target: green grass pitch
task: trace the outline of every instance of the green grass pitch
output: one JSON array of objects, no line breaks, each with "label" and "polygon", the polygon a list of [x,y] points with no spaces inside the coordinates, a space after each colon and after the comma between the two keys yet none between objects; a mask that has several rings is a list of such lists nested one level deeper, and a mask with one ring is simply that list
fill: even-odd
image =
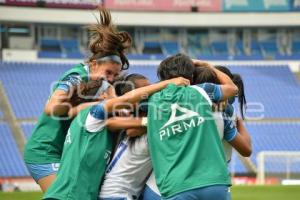
[{"label": "green grass pitch", "polygon": [[[232,188],[232,200],[300,200],[300,186],[235,186],[233,187]],[[20,192],[6,193],[0,192],[0,199],[3,200],[37,200],[41,199],[42,195],[41,193],[37,192]]]}]

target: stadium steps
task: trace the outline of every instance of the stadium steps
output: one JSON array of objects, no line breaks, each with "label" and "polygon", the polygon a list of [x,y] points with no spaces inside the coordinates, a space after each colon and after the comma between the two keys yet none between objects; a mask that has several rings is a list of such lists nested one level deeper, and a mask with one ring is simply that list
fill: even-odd
[{"label": "stadium steps", "polygon": [[18,122],[10,104],[3,86],[1,82],[0,83],[0,105],[1,109],[3,112],[3,118],[7,121],[9,125],[12,130],[12,133],[15,139],[19,152],[23,154],[24,147],[25,143],[25,139],[20,126]]}]

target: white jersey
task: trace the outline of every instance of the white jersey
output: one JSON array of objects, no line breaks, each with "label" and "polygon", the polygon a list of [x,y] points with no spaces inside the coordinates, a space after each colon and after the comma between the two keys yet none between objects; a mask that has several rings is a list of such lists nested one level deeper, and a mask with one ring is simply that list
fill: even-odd
[{"label": "white jersey", "polygon": [[151,173],[152,167],[149,153],[148,148],[147,136],[146,134],[137,138],[132,141],[127,137],[121,141],[116,151],[112,160],[107,169],[103,184],[102,183],[100,194],[99,193],[100,198],[108,198],[117,197],[126,198],[129,200],[137,199],[137,198],[141,193],[145,184],[146,180]]}]

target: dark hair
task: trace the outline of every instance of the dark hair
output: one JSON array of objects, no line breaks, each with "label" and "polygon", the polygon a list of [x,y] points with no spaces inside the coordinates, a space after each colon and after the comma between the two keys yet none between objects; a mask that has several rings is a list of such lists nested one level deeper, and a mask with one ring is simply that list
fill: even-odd
[{"label": "dark hair", "polygon": [[244,120],[244,112],[246,109],[246,103],[245,90],[243,81],[240,75],[238,74],[232,74],[230,70],[226,67],[225,66],[221,66],[217,65],[219,66],[215,66],[216,68],[230,77],[234,83],[238,88],[238,101],[240,106],[240,110],[241,116]]},{"label": "dark hair", "polygon": [[227,67],[219,65],[215,65],[215,68],[220,71],[224,73],[228,76],[229,76],[230,79],[233,80],[233,74],[231,72]]},{"label": "dark hair", "polygon": [[137,80],[144,79],[149,80],[144,76],[140,74],[134,73],[133,74],[125,75],[121,76],[116,82],[117,84],[115,86],[116,94],[119,96],[121,96],[130,91],[134,89],[135,89],[135,81]]},{"label": "dark hair", "polygon": [[240,107],[241,113],[242,118],[244,119],[244,111],[245,111],[247,107],[247,103],[245,95],[245,90],[243,81],[241,76],[239,75],[241,74],[233,74],[233,80],[234,84],[238,87],[239,90],[238,95],[238,99]]},{"label": "dark hair", "polygon": [[94,24],[87,27],[90,34],[89,43],[89,49],[93,55],[88,59],[88,62],[107,56],[112,55],[116,55],[120,57],[122,64],[122,70],[128,69],[129,65],[129,62],[127,58],[124,53],[131,45],[132,41],[131,37],[128,32],[120,31],[112,23],[111,15],[109,11],[101,7],[97,9],[99,10],[100,20],[96,18],[98,24]]},{"label": "dark hair", "polygon": [[190,80],[192,83],[193,79],[193,75],[195,67],[191,59],[187,56],[183,54],[175,54],[177,55],[173,56],[167,58],[161,62],[157,70],[157,75],[160,80],[165,80],[178,77],[183,77]]},{"label": "dark hair", "polygon": [[208,67],[202,66],[197,66],[195,67],[193,83],[194,84],[209,83],[220,84],[220,82],[215,71]]}]

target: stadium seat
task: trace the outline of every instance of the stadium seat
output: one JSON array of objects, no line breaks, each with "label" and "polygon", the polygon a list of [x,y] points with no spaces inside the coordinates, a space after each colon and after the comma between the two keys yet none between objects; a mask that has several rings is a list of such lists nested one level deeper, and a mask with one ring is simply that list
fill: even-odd
[{"label": "stadium seat", "polygon": [[[261,103],[264,109],[264,116],[268,118],[292,118],[299,117],[300,109],[298,105],[300,94],[299,84],[293,74],[287,66],[248,66],[242,65],[236,66],[232,65],[231,68],[233,72],[241,74],[245,81],[246,92],[247,98],[252,104]],[[29,118],[35,118],[40,115],[50,92],[50,86],[52,82],[57,80],[66,70],[72,67],[72,64],[50,64],[45,63],[41,64],[33,63],[5,63],[0,63],[1,71],[0,76],[14,112],[18,119]],[[145,66],[136,65],[132,65],[128,71],[146,74],[153,82],[157,81],[156,70],[156,66],[146,64]],[[199,59],[227,59],[227,56],[216,56],[206,57],[200,54]],[[255,117],[256,113],[249,113],[249,117]]]},{"label": "stadium seat", "polygon": [[235,55],[245,55],[243,43],[244,42],[240,40],[236,42],[235,45],[235,53],[236,51]]},{"label": "stadium seat", "polygon": [[41,58],[61,58],[63,57],[61,52],[49,51],[39,51],[38,53],[38,57]]},{"label": "stadium seat", "polygon": [[161,45],[164,55],[168,56],[169,55],[174,55],[180,52],[180,48],[178,42],[176,41],[164,41],[160,43],[162,44]]},{"label": "stadium seat", "polygon": [[259,44],[260,43],[256,41],[252,41],[251,44],[251,55],[262,55],[261,48]]},{"label": "stadium seat", "polygon": [[30,138],[35,125],[35,123],[32,123],[24,122],[22,123],[21,124],[21,128],[26,139],[27,140]]},{"label": "stadium seat", "polygon": [[19,151],[18,150],[16,143],[12,135],[11,131],[9,127],[6,123],[1,122],[0,125],[0,153],[1,151],[0,158],[0,177],[16,177],[29,176],[28,170],[27,169],[23,161],[23,159]]},{"label": "stadium seat", "polygon": [[[300,123],[294,123],[278,122],[276,123],[248,123],[246,124],[248,132],[251,136],[253,147],[253,152],[250,158],[255,165],[257,165],[256,160],[257,153],[264,151],[300,151],[300,147],[297,142],[300,141]],[[242,163],[241,163],[236,154],[233,154],[230,166],[230,170],[235,173],[242,174],[248,172]],[[265,167],[267,168],[268,172],[276,172],[282,173],[286,172],[286,166],[284,165],[269,164],[267,163]],[[300,172],[300,167],[299,162],[290,167],[291,172]]]},{"label": "stadium seat", "polygon": [[55,39],[41,39],[40,43],[40,47],[42,51],[60,52],[61,52],[61,48],[60,41]]},{"label": "stadium seat", "polygon": [[293,55],[297,55],[299,60],[300,54],[300,41],[293,41],[292,44],[292,53]]},{"label": "stadium seat", "polygon": [[84,57],[82,53],[80,51],[79,45],[77,40],[73,39],[64,39],[63,41],[62,39],[60,43],[63,51],[66,55],[66,58],[70,58],[77,59],[75,58],[79,59]]},{"label": "stadium seat", "polygon": [[155,41],[146,41],[145,43],[144,41],[144,45],[143,52],[145,54],[163,54],[161,46],[159,42]]},{"label": "stadium seat", "polygon": [[246,96],[249,104],[248,106],[254,109],[263,109],[262,113],[256,112],[248,113],[248,117],[257,117],[262,114],[266,118],[298,118],[300,111],[300,107],[296,105],[300,98],[300,89],[299,84],[294,75],[287,66],[230,66],[230,69],[235,73],[241,74],[245,82]]},{"label": "stadium seat", "polygon": [[280,51],[279,50],[277,47],[276,41],[274,40],[270,40],[268,41],[261,41],[260,44],[261,49],[265,57],[266,56],[273,55],[273,56]]},{"label": "stadium seat", "polygon": [[130,60],[161,60],[167,57],[162,54],[128,54],[127,57]]},{"label": "stadium seat", "polygon": [[211,43],[213,55],[227,55],[229,54],[228,50],[228,46],[226,41],[219,41],[217,42],[213,42]]},{"label": "stadium seat", "polygon": [[36,63],[0,63],[1,72],[0,74],[0,78],[3,83],[4,88],[13,110],[15,114],[18,119],[29,118],[37,118],[42,112],[46,101],[49,95],[50,95],[51,87],[60,76],[72,66],[71,64],[56,64],[42,63],[44,64]]}]

